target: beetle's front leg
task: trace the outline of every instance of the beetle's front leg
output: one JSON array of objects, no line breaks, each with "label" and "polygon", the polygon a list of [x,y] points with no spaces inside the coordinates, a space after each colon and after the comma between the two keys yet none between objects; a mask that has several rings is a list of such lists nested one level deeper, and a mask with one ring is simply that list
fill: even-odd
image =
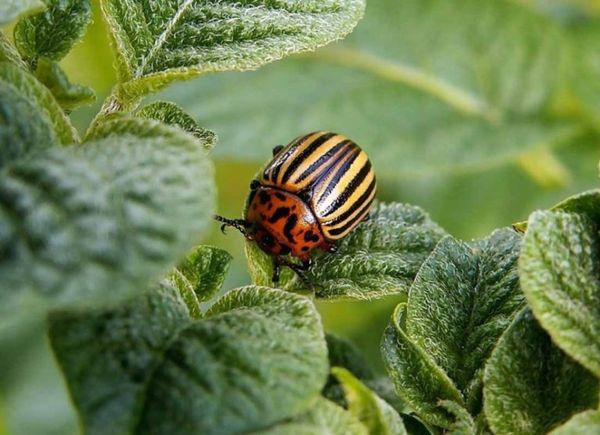
[{"label": "beetle's front leg", "polygon": [[281,257],[277,256],[273,258],[274,264],[272,279],[273,284],[278,284],[280,279],[280,275],[281,265],[280,258]]}]

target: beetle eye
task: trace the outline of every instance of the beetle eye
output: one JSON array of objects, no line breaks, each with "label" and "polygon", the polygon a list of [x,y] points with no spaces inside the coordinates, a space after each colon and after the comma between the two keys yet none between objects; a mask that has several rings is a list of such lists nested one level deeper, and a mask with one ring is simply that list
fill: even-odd
[{"label": "beetle eye", "polygon": [[250,184],[250,190],[256,190],[260,185],[259,181],[256,180],[252,180]]}]

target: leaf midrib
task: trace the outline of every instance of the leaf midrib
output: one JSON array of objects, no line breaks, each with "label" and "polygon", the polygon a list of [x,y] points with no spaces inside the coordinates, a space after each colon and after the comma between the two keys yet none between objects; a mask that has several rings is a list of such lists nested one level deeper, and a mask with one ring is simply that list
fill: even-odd
[{"label": "leaf midrib", "polygon": [[185,1],[173,16],[166,24],[165,28],[159,36],[156,41],[142,61],[135,72],[134,78],[139,78],[143,76],[146,67],[156,54],[162,47],[178,22],[182,16],[192,4],[195,0],[185,0]]}]

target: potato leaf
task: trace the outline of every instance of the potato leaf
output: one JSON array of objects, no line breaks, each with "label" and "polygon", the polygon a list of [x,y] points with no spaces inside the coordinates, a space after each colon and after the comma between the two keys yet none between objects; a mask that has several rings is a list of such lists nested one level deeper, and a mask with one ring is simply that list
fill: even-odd
[{"label": "potato leaf", "polygon": [[20,15],[32,9],[37,8],[43,8],[43,3],[39,0],[3,0],[0,4],[0,26],[9,22]]},{"label": "potato leaf", "polygon": [[47,7],[44,11],[22,18],[17,24],[14,30],[15,43],[23,58],[35,69],[39,57],[46,57],[53,60],[60,60],[69,52],[73,45],[82,38],[92,18],[91,0],[44,0]]},{"label": "potato leaf", "polygon": [[264,0],[249,2],[202,0],[172,0],[150,3],[139,0],[106,0],[101,4],[113,38],[118,60],[121,92],[132,99],[162,87],[174,80],[185,78],[211,71],[252,69],[295,52],[310,50],[340,38],[350,32],[362,16],[364,8],[364,0],[303,0],[292,2]]},{"label": "potato leaf", "polygon": [[520,236],[509,229],[495,231],[489,238],[469,246],[448,236],[441,240],[421,268],[410,289],[407,304],[399,306],[384,337],[382,349],[388,372],[394,382],[397,394],[414,409],[419,417],[428,423],[452,429],[456,426],[450,415],[460,416],[463,412],[450,412],[439,400],[445,400],[463,408],[475,418],[481,412],[483,368],[497,341],[519,307],[523,305],[523,297],[518,288],[517,263],[519,252]]},{"label": "potato leaf", "polygon": [[500,340],[486,367],[484,383],[484,404],[486,418],[495,434],[525,433],[530,434],[544,434],[567,420],[571,415],[591,407],[596,407],[598,403],[598,381],[586,370],[570,358],[551,342],[550,338],[537,323],[529,309],[524,309],[519,314]]},{"label": "potato leaf", "polygon": [[214,200],[212,168],[201,143],[192,136],[149,120],[144,120],[146,138],[131,132],[109,136],[78,147],[49,149],[6,166],[0,174],[0,250],[3,254],[0,263],[0,286],[3,309],[10,309],[7,299],[25,292],[40,297],[50,304],[104,302],[122,298],[142,289],[171,267],[175,261],[198,241],[210,218]]},{"label": "potato leaf", "polygon": [[[537,211],[530,216],[519,268],[524,292],[533,312],[540,323],[547,331],[560,348],[595,374],[600,377],[600,272],[599,266],[600,242],[598,235],[597,208],[591,214],[559,211]],[[580,197],[577,203],[582,201],[590,206],[597,203],[597,194]],[[582,206],[573,210],[585,210]]]},{"label": "potato leaf", "polygon": [[564,424],[560,426],[551,432],[550,435],[574,435],[587,434],[600,433],[600,411],[590,410],[577,414],[574,416]]},{"label": "potato leaf", "polygon": [[209,130],[202,128],[198,124],[193,118],[174,103],[165,101],[156,101],[145,106],[136,112],[136,115],[145,118],[154,119],[165,123],[169,125],[175,125],[192,134],[200,139],[204,142],[207,149],[212,148],[218,139],[215,134]]},{"label": "potato leaf", "polygon": [[316,400],[327,373],[326,347],[317,311],[307,298],[278,290],[258,287],[246,287],[231,291],[215,304],[203,320],[192,321],[188,316],[186,305],[173,287],[164,284],[160,289],[152,291],[118,308],[108,310],[59,312],[52,315],[50,322],[50,338],[82,420],[85,432],[90,434],[121,433],[184,434],[188,433],[223,434],[254,432],[309,410]]}]

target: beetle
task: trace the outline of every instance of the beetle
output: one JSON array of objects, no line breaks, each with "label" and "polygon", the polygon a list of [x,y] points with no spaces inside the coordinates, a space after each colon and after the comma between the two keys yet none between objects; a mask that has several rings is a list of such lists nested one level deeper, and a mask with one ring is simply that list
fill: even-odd
[{"label": "beetle", "polygon": [[[376,179],[369,157],[356,143],[342,135],[318,130],[292,140],[287,146],[278,145],[273,150],[273,157],[252,181],[243,219],[230,219],[215,215],[216,220],[222,223],[222,232],[228,225],[236,228],[249,240],[255,241],[262,250],[274,258],[273,283],[279,282],[280,266],[286,266],[295,271],[304,282],[312,286],[303,275],[312,265],[310,254],[316,248],[329,252],[336,252],[335,243],[353,230],[361,222],[368,219],[370,207],[376,194]],[[286,254],[300,259],[301,265],[285,259]]]}]

